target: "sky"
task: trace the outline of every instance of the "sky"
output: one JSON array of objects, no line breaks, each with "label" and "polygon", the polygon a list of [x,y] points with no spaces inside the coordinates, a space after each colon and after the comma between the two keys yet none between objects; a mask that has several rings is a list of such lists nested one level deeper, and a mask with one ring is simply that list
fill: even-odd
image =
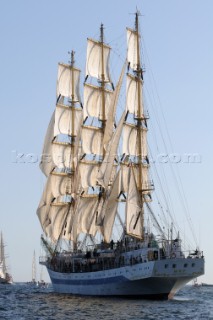
[{"label": "sky", "polygon": [[[50,117],[55,105],[55,93],[58,62],[68,62],[69,58],[68,51],[74,50],[76,62],[84,75],[87,37],[98,39],[100,24],[104,24],[106,42],[114,47],[114,55],[120,61],[117,65],[114,61],[113,74],[115,81],[118,77],[118,70],[125,56],[125,27],[134,27],[134,14],[137,8],[141,11],[140,28],[142,32],[144,61],[146,71],[144,75],[147,93],[147,105],[150,115],[150,131],[160,123],[161,130],[168,137],[162,140],[159,131],[156,137],[159,142],[158,155],[165,154],[164,142],[169,142],[169,161],[162,165],[165,173],[171,165],[176,169],[181,180],[181,192],[187,204],[188,219],[192,222],[199,244],[200,249],[204,252],[206,263],[206,271],[199,281],[213,283],[212,216],[212,167],[213,153],[212,146],[213,128],[212,124],[213,114],[213,89],[212,85],[213,65],[213,4],[212,0],[142,0],[91,1],[80,0],[76,1],[64,0],[21,0],[17,1],[7,0],[0,0],[1,15],[0,24],[1,47],[0,54],[0,100],[1,110],[0,125],[1,147],[0,167],[1,195],[0,226],[6,244],[7,262],[15,282],[31,280],[33,251],[35,250],[37,259],[41,253],[40,236],[42,232],[36,213],[45,180],[39,169],[39,158],[41,154],[44,136]],[[169,182],[169,188],[172,195],[174,213],[182,217],[179,197],[175,190],[175,184]],[[195,154],[200,159],[191,163],[185,161],[186,154]],[[187,217],[179,219],[179,223],[185,228]],[[49,281],[46,270],[43,277]],[[37,269],[39,277],[40,268],[38,264]]]}]

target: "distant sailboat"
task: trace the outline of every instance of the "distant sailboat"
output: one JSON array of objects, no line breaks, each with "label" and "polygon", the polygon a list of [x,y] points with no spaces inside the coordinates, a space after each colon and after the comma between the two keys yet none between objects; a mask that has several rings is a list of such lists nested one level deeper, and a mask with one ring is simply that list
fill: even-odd
[{"label": "distant sailboat", "polygon": [[34,286],[37,286],[38,283],[37,282],[36,267],[36,257],[35,250],[34,250],[32,262],[32,280],[29,282],[27,283]]},{"label": "distant sailboat", "polygon": [[0,284],[12,284],[13,282],[11,275],[8,273],[6,265],[6,261],[5,257],[4,246],[3,236],[1,232],[0,245]]},{"label": "distant sailboat", "polygon": [[32,270],[32,283],[37,284],[36,277],[37,279],[36,272],[36,261],[35,250],[33,255]]}]

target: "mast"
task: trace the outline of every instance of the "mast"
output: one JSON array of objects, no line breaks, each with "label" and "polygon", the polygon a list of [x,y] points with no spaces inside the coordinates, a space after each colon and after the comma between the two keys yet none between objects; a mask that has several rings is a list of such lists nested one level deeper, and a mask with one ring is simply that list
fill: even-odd
[{"label": "mast", "polygon": [[72,162],[72,167],[71,165],[72,173],[74,170],[74,144],[73,146],[74,138],[75,127],[74,116],[74,72],[73,70],[75,61],[74,59],[74,55],[75,53],[72,49],[71,54],[71,101],[72,115],[71,119],[72,123],[71,130],[72,128],[71,137],[71,152],[72,158],[71,156]]},{"label": "mast", "polygon": [[[141,107],[141,90],[138,90],[138,108],[137,112],[138,116],[137,125],[137,135],[139,139],[138,144],[138,151],[139,171],[139,184],[138,189],[140,194],[142,207],[142,211],[139,213],[138,217],[139,219],[139,215],[141,215],[140,224],[140,225],[142,232],[142,238],[143,238],[144,218],[143,200],[142,187],[142,151],[141,130],[141,122],[142,118]],[[137,78],[137,83],[138,89],[140,84],[139,83],[141,80],[142,71],[141,67],[140,54],[139,32],[139,30],[138,11],[136,12],[135,21],[135,26],[137,41],[137,68],[136,73],[137,75],[136,80]]]},{"label": "mast", "polygon": [[105,117],[105,84],[104,64],[104,38],[103,25],[102,23],[100,29],[100,33],[101,51],[101,81],[102,99],[102,111],[103,117],[102,121],[103,131],[104,132],[106,118]]},{"label": "mast", "polygon": [[[84,191],[80,197],[77,212],[78,218],[75,222],[77,234],[84,233],[94,236],[97,231],[103,235],[103,229],[99,219],[99,213],[101,214],[103,205],[105,201],[107,191],[109,186],[109,182],[112,171],[111,169],[106,184],[99,182],[99,174],[106,160],[105,158],[109,141],[113,131],[115,108],[114,106],[117,102],[117,95],[115,96],[109,85],[111,82],[109,68],[110,47],[104,41],[104,28],[102,23],[100,29],[100,37],[98,41],[93,39],[87,39],[86,76],[84,86],[84,109],[83,107],[84,119],[82,129],[82,155],[79,167],[81,179],[81,186]],[[89,76],[92,84],[86,83]],[[111,115],[109,125],[108,120],[109,114]]]},{"label": "mast", "polygon": [[[75,82],[74,75],[74,62],[75,64],[74,55],[75,53],[72,49],[71,54],[71,100],[72,118],[72,123],[71,142],[71,157],[72,161],[71,170],[71,181],[70,191],[72,187],[73,184],[74,186],[74,174],[75,170],[74,161],[74,142],[75,138],[76,138],[74,134],[75,132],[75,123],[74,118],[75,120],[74,113],[74,108],[75,104],[74,97],[74,80]],[[74,251],[77,249],[77,245],[75,239],[73,239],[73,249]],[[74,211],[74,207],[75,203],[71,198],[71,202],[70,206],[73,208],[71,210]],[[70,210],[70,208],[68,209]]]},{"label": "mast", "polygon": [[[138,144],[139,172],[139,184],[138,188],[140,193],[142,193],[142,155],[141,136],[141,122],[142,118],[141,109],[141,90],[137,90],[138,96],[138,108],[137,113],[136,113],[138,118],[137,121],[137,130],[138,134],[137,135],[139,139]],[[141,81],[140,77],[141,73],[140,51],[139,40],[139,27],[138,16],[138,12],[136,12],[135,23],[136,38],[137,50],[137,67],[136,72],[137,76],[136,78],[138,89],[139,87],[139,82]]]},{"label": "mast", "polygon": [[[127,233],[131,234],[143,239],[144,219],[144,202],[150,201],[150,195],[151,187],[148,178],[148,169],[149,167],[147,141],[146,137],[148,128],[147,127],[146,117],[144,113],[143,92],[143,72],[141,64],[140,51],[139,13],[138,10],[135,15],[135,25],[134,29],[127,28],[127,57],[128,67],[126,93],[126,111],[128,112],[124,126],[124,130],[123,149],[124,159],[122,163],[123,175],[129,175],[128,177],[129,185],[123,186],[124,190],[127,194],[126,213],[126,227]],[[131,221],[131,225],[127,224]]]},{"label": "mast", "polygon": [[[102,123],[103,137],[104,137],[106,121],[105,108],[105,83],[104,64],[104,45],[103,47],[104,41],[104,37],[103,24],[101,24],[100,31],[101,50],[101,73],[101,83],[102,101],[102,115],[103,113]],[[106,196],[104,188],[101,185],[100,187],[100,194],[102,198],[103,202],[104,201]],[[102,146],[103,152],[103,160],[105,156],[105,150],[104,145]],[[103,227],[104,226],[101,226],[102,230],[102,234],[104,234]]]}]

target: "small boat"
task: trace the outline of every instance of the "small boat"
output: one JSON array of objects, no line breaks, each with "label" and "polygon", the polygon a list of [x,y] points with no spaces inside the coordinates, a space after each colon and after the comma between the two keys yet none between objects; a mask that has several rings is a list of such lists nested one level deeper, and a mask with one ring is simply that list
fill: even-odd
[{"label": "small boat", "polygon": [[5,247],[2,233],[1,232],[0,245],[0,284],[12,284],[13,282],[12,276],[9,274],[7,269],[6,262],[4,247]]},{"label": "small boat", "polygon": [[203,284],[200,283],[199,284],[197,278],[193,280],[193,287],[199,287]]},{"label": "small boat", "polygon": [[213,287],[213,284],[203,283],[202,281],[201,285],[204,287]]}]

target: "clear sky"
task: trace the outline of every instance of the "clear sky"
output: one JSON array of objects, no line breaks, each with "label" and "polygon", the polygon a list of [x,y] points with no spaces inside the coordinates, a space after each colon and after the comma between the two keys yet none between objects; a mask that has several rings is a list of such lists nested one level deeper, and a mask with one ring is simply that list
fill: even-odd
[{"label": "clear sky", "polygon": [[[41,228],[35,212],[41,195],[44,181],[36,160],[41,153],[46,128],[55,105],[55,89],[58,62],[67,62],[69,58],[67,52],[73,49],[76,51],[76,62],[84,75],[86,40],[87,36],[98,38],[100,23],[104,23],[106,41],[115,47],[115,53],[126,55],[120,51],[125,45],[125,28],[134,26],[134,13],[137,6],[143,15],[140,20],[143,39],[146,71],[145,82],[154,77],[159,98],[152,107],[148,105],[151,119],[158,113],[164,132],[165,128],[162,114],[165,119],[173,147],[172,152],[181,156],[181,161],[175,164],[178,168],[184,190],[184,195],[187,200],[188,208],[200,246],[206,256],[206,274],[200,280],[213,283],[212,214],[212,173],[213,153],[212,148],[213,128],[212,124],[213,114],[213,88],[212,84],[213,70],[213,0],[117,0],[113,1],[87,0],[72,1],[68,0],[21,0],[17,1],[7,0],[0,0],[1,17],[0,22],[0,82],[1,86],[0,95],[1,115],[0,119],[1,147],[0,167],[1,173],[1,197],[0,226],[7,246],[6,251],[9,256],[8,263],[15,281],[30,281],[33,251],[36,250],[37,260],[40,253],[40,242]],[[199,163],[186,163],[183,159],[186,153],[197,154],[201,157]],[[173,207],[177,217],[181,211],[178,197],[173,196]],[[155,120],[150,120],[150,130],[155,124]],[[179,222],[185,226],[186,219]],[[169,164],[164,164],[165,173]],[[113,76],[117,77],[116,66]],[[172,183],[169,191],[173,193]],[[16,156],[23,153],[22,158]],[[165,152],[162,148],[159,153]]]}]

